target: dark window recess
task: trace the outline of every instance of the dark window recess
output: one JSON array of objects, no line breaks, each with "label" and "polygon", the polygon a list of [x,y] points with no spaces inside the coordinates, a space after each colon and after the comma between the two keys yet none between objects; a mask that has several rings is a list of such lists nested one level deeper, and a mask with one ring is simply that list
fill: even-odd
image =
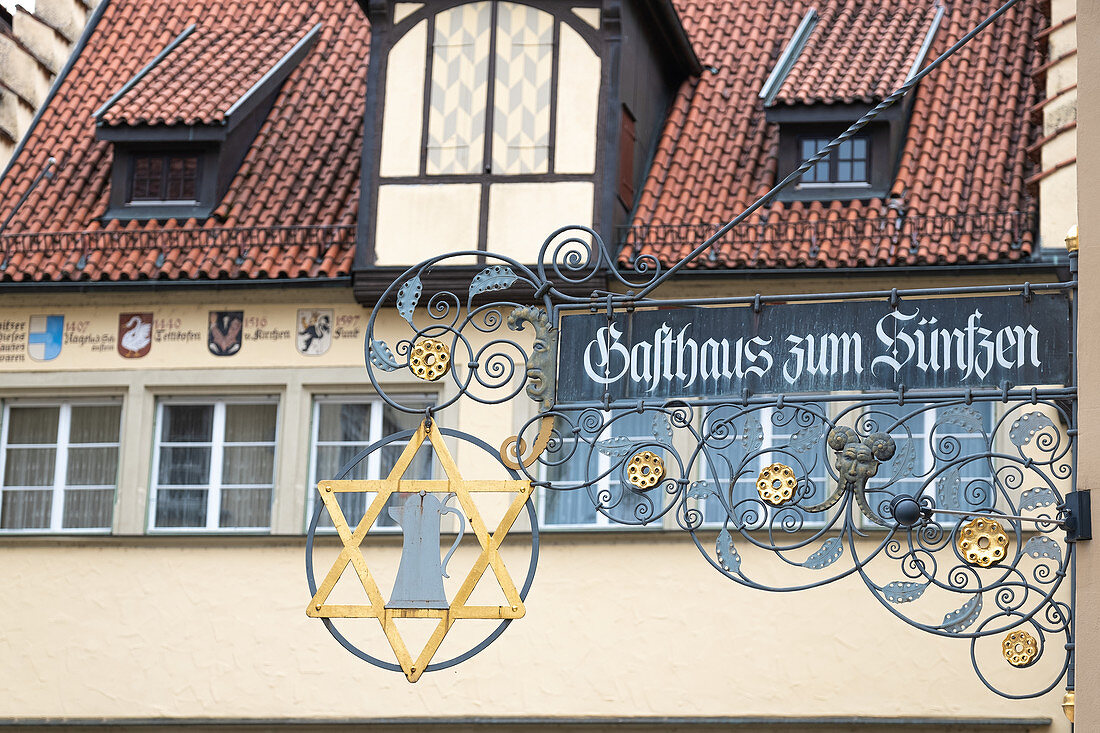
[{"label": "dark window recess", "polygon": [[[870,147],[868,139],[862,136],[857,136],[843,142],[825,158],[818,162],[804,174],[801,180],[801,184],[814,183],[832,184],[845,183],[870,184]],[[808,159],[830,142],[831,138],[806,137],[800,139],[800,156],[802,160]]]},{"label": "dark window recess", "polygon": [[133,157],[133,168],[129,201],[196,201],[198,197],[199,162],[198,156],[171,155],[143,155]]},{"label": "dark window recess", "polygon": [[618,195],[621,201],[628,209],[632,208],[635,194],[634,181],[634,157],[636,140],[635,119],[625,105],[622,106],[618,186]]}]

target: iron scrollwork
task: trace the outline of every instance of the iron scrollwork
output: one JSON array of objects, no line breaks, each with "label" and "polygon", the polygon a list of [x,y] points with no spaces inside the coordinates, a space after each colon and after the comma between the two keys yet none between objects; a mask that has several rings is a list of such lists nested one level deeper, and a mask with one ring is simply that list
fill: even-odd
[{"label": "iron scrollwork", "polygon": [[[535,267],[498,254],[462,252],[436,257],[408,269],[385,293],[369,318],[366,369],[381,398],[396,409],[419,413],[419,404],[406,404],[385,375],[412,368],[413,349],[428,338],[447,346],[450,370],[438,377],[449,384],[434,411],[438,414],[462,399],[497,405],[525,393],[538,410],[500,449],[501,460],[543,492],[586,492],[596,509],[615,523],[646,526],[667,519],[688,533],[704,558],[725,578],[751,588],[786,591],[812,588],[856,576],[885,609],[911,626],[939,636],[970,641],[973,667],[984,685],[1007,698],[1043,695],[1072,673],[1073,602],[1066,578],[1071,577],[1074,546],[1063,530],[1075,521],[1066,495],[1074,490],[1076,395],[1075,387],[946,389],[853,394],[737,395],[674,399],[557,404],[558,324],[564,310],[613,314],[669,303],[630,294],[660,280],[660,264],[651,257],[632,263],[641,282],[628,281],[611,263],[603,243],[591,228],[561,228],[543,243]],[[433,271],[474,254],[486,263],[463,294],[443,290],[426,296],[424,284]],[[998,659],[1010,669],[1041,670],[1047,677],[1023,690],[1007,689],[987,665]],[[410,330],[392,345],[380,336],[390,301]],[[894,292],[824,293],[821,298],[898,298]],[[953,294],[950,288],[906,291],[908,296]],[[570,295],[578,285],[591,283],[591,296]],[[994,645],[994,653],[978,652],[985,641]],[[531,334],[522,344],[510,332]],[[1056,285],[1072,293],[1076,282]]]}]

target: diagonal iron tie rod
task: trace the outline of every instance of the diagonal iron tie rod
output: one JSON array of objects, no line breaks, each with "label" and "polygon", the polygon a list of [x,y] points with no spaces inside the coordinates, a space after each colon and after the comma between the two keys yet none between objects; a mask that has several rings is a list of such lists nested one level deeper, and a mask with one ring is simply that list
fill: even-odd
[{"label": "diagonal iron tie rod", "polygon": [[986,28],[1020,1],[1009,0],[963,36],[941,55],[908,80],[834,139],[747,208],[660,276],[656,278],[631,299],[641,299],[699,255],[717,243],[723,236],[757,210],[770,202],[786,187],[803,176],[805,172],[828,155],[842,143],[857,133],[884,111],[897,102],[924,78]]}]

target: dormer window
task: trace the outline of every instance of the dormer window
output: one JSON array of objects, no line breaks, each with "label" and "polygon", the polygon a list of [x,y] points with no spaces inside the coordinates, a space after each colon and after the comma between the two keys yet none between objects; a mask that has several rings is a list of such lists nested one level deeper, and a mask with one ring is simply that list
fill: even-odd
[{"label": "dormer window", "polygon": [[133,204],[150,203],[194,203],[198,201],[199,187],[198,188],[200,159],[197,155],[165,154],[155,155],[136,155],[131,158],[132,168],[129,203]]},{"label": "dormer window", "polygon": [[[781,179],[822,148],[921,69],[945,11],[938,0],[928,5],[898,8],[875,3],[831,6],[822,16],[812,9],[806,12],[778,59],[759,94],[768,122],[779,124],[778,175]],[[817,201],[885,198],[892,187],[913,101],[912,93],[882,113],[858,134],[840,145],[779,195],[779,200]],[[882,38],[891,38],[887,51],[883,51]]]},{"label": "dormer window", "polygon": [[110,199],[102,219],[180,219],[209,217],[226,191],[270,110],[280,86],[318,40],[321,25],[311,27],[264,29],[227,35],[213,28],[188,27],[94,112],[97,139],[112,142],[113,160]]}]

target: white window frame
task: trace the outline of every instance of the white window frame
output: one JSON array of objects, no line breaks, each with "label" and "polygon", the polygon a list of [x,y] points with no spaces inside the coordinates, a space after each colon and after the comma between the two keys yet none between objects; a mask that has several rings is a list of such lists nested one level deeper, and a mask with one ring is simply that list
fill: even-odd
[{"label": "white window frame", "polygon": [[[319,496],[316,488],[319,481],[325,478],[317,475],[318,468],[317,451],[318,446],[362,445],[364,448],[375,443],[383,438],[383,413],[387,405],[380,396],[368,394],[317,393],[312,395],[310,411],[311,419],[309,443],[307,496],[304,526],[307,531],[317,506]],[[368,439],[364,442],[348,441],[318,441],[321,404],[370,404],[370,423]],[[369,480],[382,479],[381,448],[370,454],[366,460]],[[438,396],[430,394],[418,395],[401,396],[405,402],[422,400],[426,406],[437,403]],[[376,526],[371,532],[400,533],[401,527],[395,526]],[[336,534],[335,527],[318,524],[316,533]]]},{"label": "white window frame", "polygon": [[[559,490],[540,487],[538,494],[538,514],[540,518],[540,530],[593,530],[628,531],[664,529],[664,518],[659,518],[646,525],[639,524],[635,525],[623,524],[613,521],[603,512],[593,506],[595,522],[556,523],[552,524],[546,523],[546,497],[551,493]],[[610,472],[613,462],[611,457],[594,447],[597,475],[603,476],[593,487],[577,488],[572,491],[583,491],[586,497],[591,500],[591,490],[598,492],[610,489],[611,477]],[[575,438],[567,438],[567,440],[575,440],[580,448],[570,459],[586,458],[589,443]],[[548,469],[546,465],[540,464],[540,480],[547,481]],[[601,411],[605,427],[614,414],[608,411]],[[619,437],[611,430],[606,437]],[[582,448],[585,456],[578,456]]]},{"label": "white window frame", "polygon": [[[273,509],[278,477],[281,411],[281,401],[277,395],[263,395],[232,397],[214,395],[192,397],[164,396],[157,399],[153,440],[153,456],[150,479],[150,494],[147,519],[147,532],[159,534],[197,534],[208,533],[251,534],[270,533],[273,512],[269,512],[269,524],[264,527],[219,527],[219,521],[222,495],[222,474],[225,444],[225,411],[228,404],[274,404],[276,408],[275,419],[275,435],[273,441],[233,442],[232,447],[273,445],[274,452],[270,499]],[[161,486],[158,480],[161,450],[165,445],[169,447],[182,446],[199,447],[209,445],[211,452],[208,482],[204,487],[197,485],[178,486],[172,485]],[[210,442],[165,443],[161,441],[164,405],[213,405],[214,411]],[[176,488],[193,489],[205,488],[207,492],[206,521],[203,527],[156,527],[156,514],[159,492]],[[258,484],[250,488],[264,488]]]},{"label": "white window frame", "polygon": [[[751,413],[758,416],[763,433],[760,451],[770,446],[775,437],[776,431],[771,418],[776,408],[770,406]],[[824,489],[821,500],[830,495],[836,484],[829,473],[828,462],[832,459],[828,447],[823,450],[820,443],[816,450],[821,451],[822,462],[818,464],[818,470],[823,472],[822,478]],[[709,476],[709,462],[700,454],[698,474],[700,480],[714,481],[717,485],[718,480]],[[816,529],[826,525],[829,518],[815,519],[807,518],[802,525],[807,529]],[[725,520],[706,520],[700,525],[702,528],[717,529],[722,527]],[[757,472],[771,463],[764,458],[765,453],[762,453],[753,460],[757,465]],[[697,508],[706,517],[708,498],[698,503]],[[756,478],[751,474],[745,479],[755,484]],[[782,434],[788,438],[796,432],[798,428],[794,431]],[[784,507],[769,507],[768,511],[773,512]],[[719,491],[724,491],[725,484],[716,486]],[[823,434],[821,443],[826,443],[826,438]],[[762,530],[767,525],[761,525]]]},{"label": "white window frame", "polygon": [[[915,456],[914,477],[901,480],[894,484],[894,488],[907,484],[916,488],[929,478],[916,478],[928,473],[935,465],[935,457],[928,439],[942,408],[951,405],[938,405],[934,408],[926,410],[919,415],[920,425],[920,432],[913,431],[913,437],[920,449]],[[870,487],[880,486],[891,476],[890,461],[880,464],[878,474],[867,482]],[[999,418],[996,402],[981,401],[972,403],[971,407],[977,408],[988,406],[991,423],[987,428],[993,428]],[[946,527],[953,526],[963,518],[952,515],[938,515],[935,521]],[[955,433],[939,432],[939,436],[965,439],[979,437],[979,433]],[[935,498],[937,478],[923,488],[921,495]],[[861,515],[861,527],[868,529],[886,529]],[[907,402],[902,408],[908,412],[931,403]],[[876,416],[882,430],[890,423],[883,424],[883,415]],[[990,501],[996,503],[996,496],[990,496]],[[915,426],[911,420],[909,424],[911,431]],[[982,507],[975,507],[975,511],[980,511]],[[896,441],[899,436],[891,434]],[[870,406],[871,411],[879,406]],[[991,490],[996,491],[991,482]],[[983,422],[987,416],[983,415]]]},{"label": "white window frame", "polygon": [[[2,423],[0,423],[0,493],[9,490],[36,490],[52,492],[50,524],[49,528],[22,528],[0,529],[0,534],[30,534],[53,533],[76,534],[110,534],[114,520],[114,501],[117,497],[119,472],[121,465],[122,411],[123,401],[121,397],[106,398],[68,399],[58,400],[16,399],[3,401]],[[53,487],[11,487],[3,486],[9,442],[10,411],[12,407],[59,407],[59,416],[56,442],[50,445],[55,448],[54,471]],[[114,485],[67,486],[68,456],[70,446],[71,410],[75,406],[120,406],[119,440],[115,442],[74,444],[80,448],[113,447],[118,449],[119,460],[116,465]],[[65,494],[69,488],[75,491],[111,489],[115,494],[112,501],[111,524],[107,527],[85,528],[66,528],[62,526]],[[14,447],[46,447],[47,444],[14,444]]]}]

